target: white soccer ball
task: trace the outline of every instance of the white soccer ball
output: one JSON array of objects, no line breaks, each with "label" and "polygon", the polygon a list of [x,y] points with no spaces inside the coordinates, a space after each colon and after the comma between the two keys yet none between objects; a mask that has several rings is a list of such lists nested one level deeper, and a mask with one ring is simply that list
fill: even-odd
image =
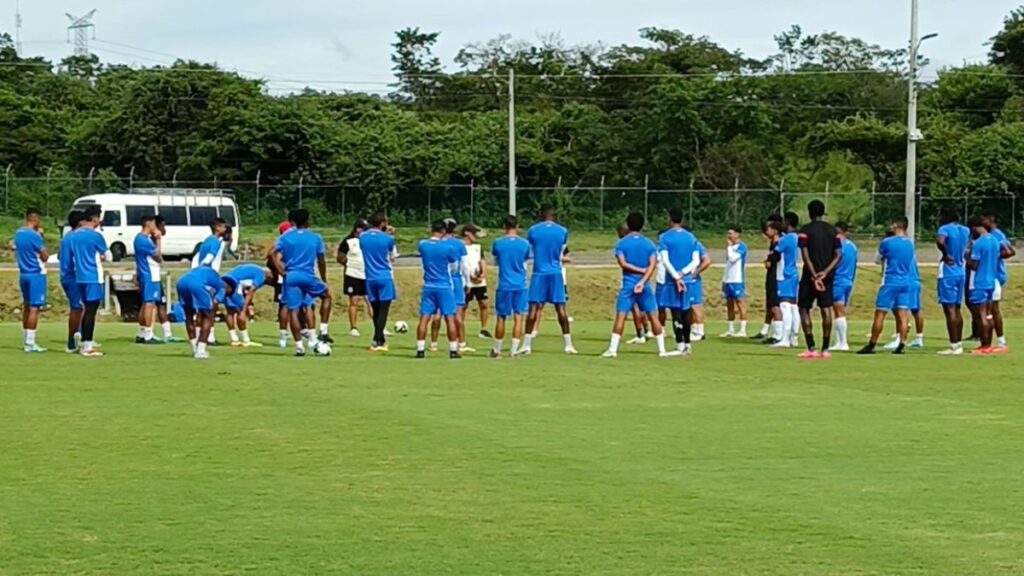
[{"label": "white soccer ball", "polygon": [[403,334],[408,333],[409,329],[409,325],[404,321],[399,320],[394,325],[394,331],[399,334]]},{"label": "white soccer ball", "polygon": [[333,351],[330,343],[322,341],[318,341],[313,345],[312,349],[315,356],[326,357],[331,356]]}]

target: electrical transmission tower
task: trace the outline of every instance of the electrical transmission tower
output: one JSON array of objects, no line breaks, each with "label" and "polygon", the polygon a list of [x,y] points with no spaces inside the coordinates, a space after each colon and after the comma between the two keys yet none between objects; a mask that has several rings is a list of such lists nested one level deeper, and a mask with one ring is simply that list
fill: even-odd
[{"label": "electrical transmission tower", "polygon": [[71,23],[68,27],[68,41],[70,42],[71,31],[74,31],[74,55],[80,57],[90,57],[89,44],[89,33],[91,30],[95,39],[95,26],[92,21],[92,18],[95,14],[97,10],[93,9],[84,16],[78,17],[65,13]]}]

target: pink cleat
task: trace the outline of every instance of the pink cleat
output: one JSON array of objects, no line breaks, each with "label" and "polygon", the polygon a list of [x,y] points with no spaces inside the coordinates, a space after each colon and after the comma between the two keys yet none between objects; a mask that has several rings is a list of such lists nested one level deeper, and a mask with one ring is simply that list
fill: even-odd
[{"label": "pink cleat", "polygon": [[807,350],[799,355],[798,358],[806,360],[814,360],[819,358],[818,352],[814,350]]},{"label": "pink cleat", "polygon": [[831,353],[827,350],[823,350],[825,351],[820,352],[820,358],[824,360],[830,360],[831,358]]}]

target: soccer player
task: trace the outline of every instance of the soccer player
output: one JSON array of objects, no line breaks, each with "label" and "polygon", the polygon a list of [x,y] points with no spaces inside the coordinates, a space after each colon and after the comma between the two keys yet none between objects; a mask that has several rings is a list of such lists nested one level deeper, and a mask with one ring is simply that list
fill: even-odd
[{"label": "soccer player", "polygon": [[800,316],[797,304],[799,283],[798,264],[800,250],[799,243],[799,237],[796,231],[796,227],[799,223],[799,218],[794,212],[787,212],[784,217],[784,232],[776,244],[772,258],[775,262],[776,270],[777,291],[782,318],[778,334],[779,341],[772,346],[779,348],[790,348],[798,345],[798,333],[800,329]]},{"label": "soccer player", "polygon": [[565,279],[563,275],[562,255],[568,243],[568,230],[555,221],[555,211],[551,206],[544,206],[541,211],[541,221],[530,228],[527,234],[527,239],[531,247],[534,261],[534,266],[529,289],[530,307],[523,347],[520,353],[526,356],[532,352],[533,333],[537,325],[539,312],[547,304],[554,304],[563,336],[564,352],[571,355],[578,354],[572,343],[570,321],[566,308]]},{"label": "soccer player", "polygon": [[680,356],[680,351],[667,352],[663,329],[657,317],[658,306],[649,283],[655,272],[658,258],[658,251],[653,242],[641,234],[645,222],[642,214],[634,212],[628,215],[626,222],[631,234],[618,241],[615,247],[615,256],[618,264],[622,271],[622,283],[616,305],[616,315],[608,350],[603,354],[603,358],[615,358],[617,354],[627,315],[631,313],[635,304],[647,316],[656,340],[659,357]]},{"label": "soccer player", "polygon": [[968,265],[973,272],[969,289],[971,302],[980,327],[980,347],[972,351],[972,354],[987,355],[985,354],[1007,353],[1007,347],[993,347],[994,318],[993,305],[999,284],[999,262],[1010,253],[998,237],[991,233],[985,217],[973,216],[969,222],[973,240],[971,247],[970,259]]},{"label": "soccer player", "polygon": [[850,303],[856,276],[859,255],[857,246],[848,237],[849,225],[844,222],[838,222],[835,227],[842,246],[842,257],[834,273],[833,287],[834,337],[834,344],[827,350],[849,352],[847,309]]},{"label": "soccer player", "polygon": [[499,269],[499,283],[496,295],[495,309],[497,317],[491,358],[501,358],[503,340],[506,333],[506,322],[509,317],[513,317],[513,326],[510,355],[515,358],[519,353],[519,348],[524,331],[525,317],[529,309],[527,288],[526,263],[530,256],[529,243],[519,235],[519,222],[516,216],[510,215],[505,218],[504,224],[505,236],[495,241],[492,247],[492,254]]},{"label": "soccer player", "polygon": [[[348,298],[348,317],[350,325],[350,336],[359,338],[360,334],[357,326],[359,303],[366,303],[366,282],[365,267],[361,250],[359,244],[359,236],[369,228],[369,223],[363,219],[359,219],[355,224],[351,232],[339,245],[336,258],[338,263],[343,265],[345,269],[343,284],[343,291]],[[372,315],[369,305],[367,305],[367,312]]]},{"label": "soccer player", "polygon": [[452,267],[462,259],[461,251],[453,243],[448,241],[448,227],[445,221],[436,221],[431,227],[432,237],[419,242],[419,253],[422,259],[424,287],[421,295],[419,323],[417,329],[417,347],[416,358],[425,358],[427,331],[432,319],[438,314],[443,317],[447,327],[450,359],[459,359],[459,332],[456,323],[456,306],[453,273]]},{"label": "soccer player", "polygon": [[224,305],[227,311],[226,322],[228,326],[232,347],[262,347],[261,343],[251,341],[248,329],[249,311],[256,292],[269,282],[273,282],[273,273],[255,264],[244,264],[234,268],[224,275],[223,279],[226,285]]},{"label": "soccer player", "polygon": [[[166,293],[155,305],[157,319],[161,326],[163,335],[163,342],[170,343],[185,342],[186,340],[173,335],[172,327],[168,313]],[[154,218],[155,230],[160,233],[161,238],[166,238],[167,234],[165,218],[157,214]]]},{"label": "soccer player", "polygon": [[701,242],[696,240],[694,258],[699,258],[699,264],[692,276],[692,282],[687,291],[687,295],[690,299],[690,303],[692,310],[692,341],[703,341],[705,337],[704,316],[703,304],[704,300],[703,285],[703,274],[712,264],[712,260]]},{"label": "soccer player", "polygon": [[284,278],[283,289],[284,300],[288,309],[292,335],[295,346],[295,356],[302,357],[306,355],[300,320],[300,312],[304,307],[307,298],[320,298],[320,334],[327,334],[333,299],[327,280],[326,250],[321,236],[309,230],[309,212],[303,209],[290,211],[289,220],[296,226],[293,230],[279,237],[273,249],[273,260],[277,274]]},{"label": "soccer player", "polygon": [[782,318],[780,304],[778,297],[777,270],[777,260],[775,256],[775,249],[783,228],[781,215],[773,214],[766,219],[761,228],[762,234],[769,242],[769,248],[768,255],[764,261],[765,273],[765,315],[763,327],[752,339],[762,341],[767,344],[774,344],[780,341],[781,335]]},{"label": "soccer player", "polygon": [[33,208],[26,212],[24,225],[14,233],[14,248],[19,271],[19,282],[23,304],[22,314],[24,335],[23,350],[27,353],[42,353],[47,351],[36,344],[36,335],[40,312],[47,304],[47,287],[46,264],[48,253],[42,233],[41,212]]},{"label": "soccer player", "polygon": [[906,236],[907,221],[906,217],[897,217],[891,225],[892,235],[883,240],[879,247],[876,261],[883,266],[883,276],[876,300],[876,309],[869,343],[857,353],[861,355],[874,355],[877,343],[883,329],[886,316],[890,310],[894,313],[900,340],[897,348],[891,352],[898,355],[904,354],[909,325],[910,292],[913,287],[913,270],[917,268],[914,243]]},{"label": "soccer player", "polygon": [[476,225],[468,224],[462,228],[462,238],[467,250],[467,255],[463,263],[469,272],[469,280],[465,287],[467,306],[471,302],[476,301],[481,325],[479,337],[488,341],[492,337],[487,328],[489,321],[489,310],[488,303],[489,297],[487,287],[487,263],[482,252],[482,247],[478,242],[481,231]]},{"label": "soccer player", "polygon": [[684,355],[689,355],[691,351],[692,321],[692,309],[687,293],[688,289],[693,283],[692,273],[700,266],[700,260],[696,248],[697,241],[693,234],[684,228],[682,212],[679,208],[673,208],[668,211],[669,228],[659,236],[658,256],[668,278],[673,280],[663,289],[658,303],[661,308],[668,310],[672,317],[677,351]]},{"label": "soccer player", "polygon": [[[450,245],[457,257],[456,261],[451,264],[451,271],[452,287],[456,309],[455,320],[457,332],[456,336],[459,343],[459,351],[463,354],[476,352],[474,348],[469,347],[466,341],[465,322],[465,311],[467,296],[466,286],[468,285],[471,274],[467,265],[468,248],[463,240],[456,235],[457,223],[453,218],[444,219],[446,226],[446,234],[443,240]],[[442,314],[435,314],[432,327],[432,345],[431,349],[436,351],[442,317]]]},{"label": "soccer player", "polygon": [[136,267],[136,281],[139,287],[141,304],[139,312],[139,329],[135,340],[135,344],[164,344],[162,340],[154,339],[153,329],[154,314],[158,305],[164,301],[163,289],[161,284],[162,240],[161,232],[157,229],[155,215],[144,215],[140,221],[141,229],[134,239],[134,248]]},{"label": "soccer player", "polygon": [[180,278],[176,286],[179,300],[185,312],[186,329],[192,346],[194,358],[202,360],[211,358],[207,350],[209,333],[212,328],[217,303],[225,299],[225,283],[218,273],[209,266],[199,266],[189,271]]},{"label": "soccer player", "polygon": [[79,229],[84,218],[84,212],[73,209],[68,216],[68,231],[62,239],[59,248],[59,269],[61,286],[67,298],[69,307],[69,316],[66,353],[76,353],[80,350],[76,339],[81,336],[81,327],[84,307],[76,279],[72,246],[72,236]]},{"label": "soccer player", "polygon": [[84,313],[82,321],[82,338],[81,355],[85,357],[102,357],[103,353],[95,348],[95,338],[96,315],[104,295],[105,276],[102,261],[112,259],[105,240],[96,229],[100,226],[102,211],[98,205],[86,208],[81,228],[71,235],[71,249],[74,262],[75,277],[84,307]]},{"label": "soccer player", "polygon": [[937,236],[936,245],[941,254],[937,277],[937,297],[944,313],[949,341],[949,348],[938,353],[941,355],[963,355],[963,326],[962,305],[966,286],[965,259],[971,233],[969,229],[961,224],[959,215],[954,210],[945,210],[939,216],[940,225]]},{"label": "soccer player", "polygon": [[[922,296],[923,286],[919,271],[916,266],[912,271],[912,281],[911,288],[909,293],[908,302],[910,317],[914,319],[915,333],[915,338],[908,345],[909,348],[916,349],[924,348],[924,336],[925,320],[922,311]],[[886,345],[885,349],[890,351],[895,349],[898,345],[900,341],[900,337],[898,333],[893,335],[893,340]]]},{"label": "soccer player", "polygon": [[[632,313],[632,317],[636,336],[625,343],[631,345],[641,345],[646,343],[648,328],[646,324],[646,316],[641,313],[638,306],[634,306]],[[665,286],[666,271],[659,258],[655,276],[655,296],[656,302],[661,302],[660,296]],[[630,232],[626,223],[622,222],[617,229],[618,239],[620,240],[628,235]],[[665,323],[661,318],[663,309],[659,308],[659,319],[664,327]]]},{"label": "soccer player", "polygon": [[[727,307],[728,330],[720,337],[727,338],[747,338],[747,314],[745,288],[745,273],[748,250],[746,245],[742,240],[742,229],[738,226],[732,226],[727,233],[727,253],[722,288]],[[741,327],[737,333],[735,324],[738,315]]]},{"label": "soccer player", "polygon": [[1000,307],[1003,291],[1008,281],[1008,269],[1004,260],[1016,256],[1015,250],[1005,234],[999,227],[998,216],[991,214],[985,217],[985,226],[989,233],[997,239],[1002,247],[1000,259],[997,270],[997,287],[994,294],[991,308],[993,319],[993,329],[995,334],[996,348],[1005,350],[1007,346],[1003,325],[1003,320]]},{"label": "soccer player", "polygon": [[[802,228],[798,236],[802,259],[804,264],[798,291],[799,313],[807,350],[799,356],[805,359],[829,358],[830,339],[832,331],[832,316],[834,279],[833,274],[842,257],[842,244],[835,228],[823,220],[826,210],[824,203],[815,199],[808,204],[808,214],[811,221]],[[811,310],[816,303],[822,319],[823,328],[821,353],[816,349]]]},{"label": "soccer player", "polygon": [[223,239],[228,230],[227,224],[225,220],[218,217],[211,221],[209,225],[212,234],[206,238],[200,246],[192,261],[192,268],[203,266],[209,267],[219,273],[221,266],[226,244]]},{"label": "soccer player", "polygon": [[388,221],[386,215],[378,213],[370,219],[370,228],[360,235],[359,242],[363,256],[366,278],[367,298],[371,305],[374,328],[374,335],[370,350],[376,352],[388,352],[385,332],[391,305],[397,298],[392,265],[396,244],[394,236],[388,233]]}]

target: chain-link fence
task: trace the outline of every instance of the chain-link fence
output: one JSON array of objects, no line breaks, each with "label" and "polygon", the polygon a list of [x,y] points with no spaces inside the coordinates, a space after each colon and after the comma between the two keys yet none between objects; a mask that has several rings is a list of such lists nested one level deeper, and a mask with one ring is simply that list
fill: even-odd
[{"label": "chain-link fence", "polygon": [[[396,226],[427,226],[435,219],[447,217],[497,228],[509,210],[508,188],[466,185],[389,187],[331,185],[298,183],[266,185],[258,181],[142,181],[104,173],[83,178],[52,172],[43,177],[15,177],[9,170],[0,182],[2,197],[0,208],[5,215],[18,216],[31,206],[42,210],[50,219],[61,220],[76,199],[90,194],[131,193],[153,188],[218,189],[235,196],[245,223],[278,223],[291,208],[308,208],[318,224],[349,226],[355,219],[383,211]],[[560,187],[517,187],[517,211],[529,220],[546,204],[554,207],[563,223],[578,229],[606,230],[614,228],[632,211],[644,213],[655,227],[663,222],[667,209],[678,206],[694,229],[720,231],[733,225],[756,231],[768,214],[792,211],[805,215],[807,202],[817,199],[825,202],[831,221],[846,220],[859,234],[881,235],[893,218],[904,214],[904,192],[866,190],[851,192],[803,191],[771,188],[719,190],[695,189],[657,189],[646,187]],[[1023,220],[1015,195],[967,194],[955,197],[933,197],[924,192],[918,194],[918,231],[924,236],[936,228],[939,211],[952,208],[964,216],[980,211],[997,215],[1006,229],[1016,233]]]}]

